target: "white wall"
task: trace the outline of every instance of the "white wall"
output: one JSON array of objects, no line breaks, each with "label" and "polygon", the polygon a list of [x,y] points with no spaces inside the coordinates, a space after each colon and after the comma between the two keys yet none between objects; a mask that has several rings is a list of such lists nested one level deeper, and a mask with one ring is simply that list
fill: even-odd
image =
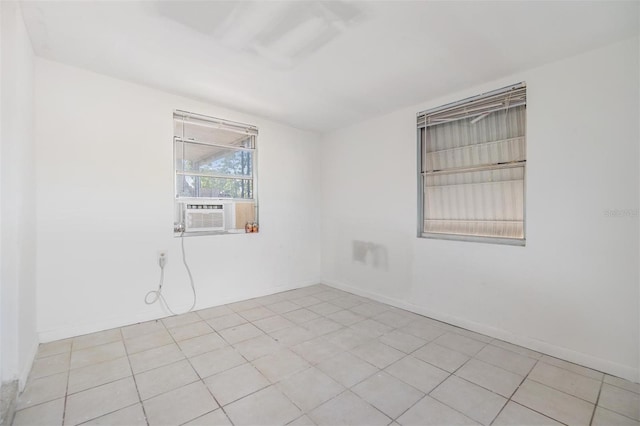
[{"label": "white wall", "polygon": [[[183,109],[258,125],[261,220],[260,234],[200,237],[185,240],[198,291],[198,308],[266,294],[323,280],[430,316],[637,381],[639,353],[638,217],[605,217],[606,209],[639,209],[638,42],[637,38],[469,89],[326,135],[319,146],[317,135],[42,59],[35,60],[36,114],[38,329],[41,339],[46,341],[164,316],[158,305],[147,307],[142,301],[145,293],[157,286],[157,250],[169,249],[165,296],[178,309],[191,304],[186,272],[180,263],[179,239],[173,238],[171,115],[173,109]],[[422,239],[416,239],[415,112],[522,80],[528,84],[527,247],[518,247]],[[371,242],[387,255],[387,262],[363,264],[352,260],[353,241]],[[2,194],[3,223],[7,198]]]},{"label": "white wall", "polygon": [[[639,204],[639,96],[638,37],[419,105],[328,134],[322,140],[322,281],[386,301],[458,325],[637,381],[639,361],[638,210]],[[415,115],[419,111],[520,81],[526,81],[528,88],[528,157],[526,191],[527,245],[520,247],[415,238],[417,205]],[[388,256],[386,264],[361,263],[353,260],[353,241],[370,242]],[[606,209],[634,209],[635,216],[607,218]]]},{"label": "white wall", "polygon": [[157,251],[169,249],[165,281],[165,296],[175,309],[186,309],[191,304],[191,293],[180,255],[180,239],[173,237],[172,111],[182,109],[259,126],[258,162],[261,233],[187,238],[185,244],[198,295],[197,309],[317,283],[320,277],[318,136],[265,120],[37,58],[35,75],[36,89],[36,135],[38,258],[38,330],[42,340],[46,341],[132,323],[167,315],[158,305],[146,306],[143,301],[146,292],[158,287]]},{"label": "white wall", "polygon": [[2,18],[1,29],[1,89],[0,176],[1,203],[0,208],[0,249],[2,254],[0,263],[1,305],[0,321],[1,325],[0,350],[2,362],[2,381],[18,380],[23,387],[37,347],[35,297],[36,288],[35,267],[36,243],[35,224],[35,183],[33,117],[34,113],[33,98],[33,65],[34,57],[29,39],[25,29],[20,9],[16,2],[7,1],[0,4]]}]

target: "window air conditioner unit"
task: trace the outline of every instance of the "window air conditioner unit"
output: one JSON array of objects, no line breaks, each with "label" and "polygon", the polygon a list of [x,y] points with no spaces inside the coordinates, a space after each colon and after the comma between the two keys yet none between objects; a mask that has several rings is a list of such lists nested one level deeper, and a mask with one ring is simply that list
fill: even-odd
[{"label": "window air conditioner unit", "polygon": [[223,204],[185,204],[185,232],[221,231],[225,231],[225,216]]}]

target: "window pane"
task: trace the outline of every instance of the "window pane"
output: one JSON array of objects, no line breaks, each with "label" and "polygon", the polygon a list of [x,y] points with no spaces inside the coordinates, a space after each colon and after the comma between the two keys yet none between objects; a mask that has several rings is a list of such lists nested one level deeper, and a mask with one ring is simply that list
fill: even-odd
[{"label": "window pane", "polygon": [[[524,191],[524,179],[505,179],[480,182],[426,186],[425,191],[425,220],[431,219],[436,220],[495,220],[522,221],[524,217],[523,205]],[[512,170],[500,170],[503,172]],[[519,169],[512,169],[514,172]]]},{"label": "window pane", "polygon": [[521,221],[464,221],[432,220],[425,220],[424,232],[434,234],[461,235],[480,237],[491,237],[521,239],[524,238],[524,223]]},{"label": "window pane", "polygon": [[178,197],[200,197],[223,198],[253,199],[253,181],[249,179],[218,178],[187,175],[177,175],[176,180],[177,193]]},{"label": "window pane", "polygon": [[500,164],[523,161],[525,160],[525,136],[515,138],[478,144],[432,152],[427,153],[425,158],[424,171],[436,171],[460,168],[466,168],[485,165]]},{"label": "window pane", "polygon": [[526,107],[525,105],[491,113],[478,121],[472,118],[441,124],[427,128],[427,152],[440,151],[472,145],[521,137],[526,134]]},{"label": "window pane", "polygon": [[189,172],[210,173],[227,175],[252,176],[253,156],[253,151],[244,151],[207,145],[177,142],[175,144],[176,171]]},{"label": "window pane", "polygon": [[254,136],[233,131],[222,129],[217,127],[211,123],[194,119],[184,122],[181,120],[174,120],[174,136],[186,140],[191,140],[206,143],[246,148],[255,149],[254,140]]},{"label": "window pane", "polygon": [[423,171],[435,171],[456,168],[464,168],[490,164],[498,164],[525,160],[525,120],[526,106],[520,106],[501,111],[497,111],[476,122],[472,119],[460,120],[427,128],[422,134],[424,142],[423,165]]}]

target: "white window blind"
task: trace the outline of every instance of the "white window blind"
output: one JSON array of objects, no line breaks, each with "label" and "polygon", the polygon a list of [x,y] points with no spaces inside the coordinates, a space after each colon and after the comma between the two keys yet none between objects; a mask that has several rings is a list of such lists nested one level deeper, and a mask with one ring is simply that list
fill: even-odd
[{"label": "white window blind", "polygon": [[417,114],[419,151],[420,199],[421,214],[420,235],[428,237],[450,237],[468,239],[493,239],[523,245],[525,237],[524,211],[526,152],[526,87],[524,83],[515,85]]}]

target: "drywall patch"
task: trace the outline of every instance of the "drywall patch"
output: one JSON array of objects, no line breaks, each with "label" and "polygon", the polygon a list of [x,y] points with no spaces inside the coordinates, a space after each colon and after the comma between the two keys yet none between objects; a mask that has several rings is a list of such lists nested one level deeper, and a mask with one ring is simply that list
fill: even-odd
[{"label": "drywall patch", "polygon": [[375,268],[380,268],[386,270],[388,269],[388,252],[386,246],[369,242],[353,240],[352,243],[352,261],[372,266]]},{"label": "drywall patch", "polygon": [[360,6],[342,1],[279,2],[157,2],[156,8],[161,15],[190,29],[209,36],[230,49],[243,51],[260,57],[273,67],[288,69],[292,68],[361,20],[364,14]]}]

